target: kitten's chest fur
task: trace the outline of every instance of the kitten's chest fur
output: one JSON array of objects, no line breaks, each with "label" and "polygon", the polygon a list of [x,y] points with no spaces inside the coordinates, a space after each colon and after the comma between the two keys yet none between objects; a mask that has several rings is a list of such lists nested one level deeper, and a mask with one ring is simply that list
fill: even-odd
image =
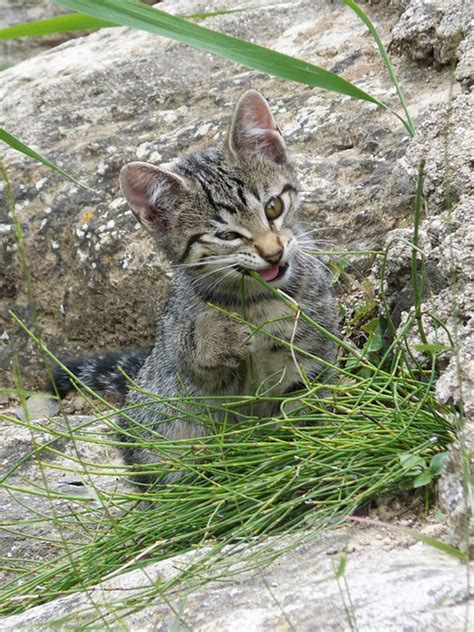
[{"label": "kitten's chest fur", "polygon": [[[250,339],[251,352],[242,369],[243,387],[244,394],[254,394],[257,390],[271,392],[272,396],[286,392],[288,386],[295,383],[300,374],[289,347],[285,343],[292,344],[292,340],[297,337],[300,328],[296,313],[284,302],[272,297],[259,303],[244,305],[236,311],[247,321],[256,327]],[[301,365],[301,357],[297,360]]]}]

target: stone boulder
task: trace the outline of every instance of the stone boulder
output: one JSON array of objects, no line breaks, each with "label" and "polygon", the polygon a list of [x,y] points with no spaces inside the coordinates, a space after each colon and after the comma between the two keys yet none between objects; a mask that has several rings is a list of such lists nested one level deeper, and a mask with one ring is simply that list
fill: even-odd
[{"label": "stone boulder", "polygon": [[[253,632],[291,631],[310,632],[314,630],[376,632],[398,630],[409,632],[464,630],[470,615],[470,591],[465,567],[458,561],[412,540],[394,537],[385,530],[371,528],[353,531],[349,539],[344,531],[327,535],[317,540],[289,537],[275,541],[273,547],[290,548],[267,568],[240,573],[235,576],[205,583],[200,579],[201,586],[184,587],[163,599],[145,597],[147,589],[182,576],[210,553],[209,547],[194,551],[111,578],[85,592],[61,598],[2,620],[0,626],[4,632],[41,629],[46,631],[83,626],[100,616],[102,625],[120,625],[123,629],[159,632],[192,630],[196,632],[237,632],[244,629]],[[337,578],[336,572],[345,550],[349,550],[344,576]],[[146,604],[134,612],[134,602],[141,594]],[[211,580],[216,573],[208,563],[205,573]],[[236,550],[229,548],[222,551],[223,557]],[[228,568],[229,573],[238,568],[238,562]]]},{"label": "stone boulder", "polygon": [[[0,73],[1,125],[86,183],[93,191],[80,188],[8,148],[2,160],[16,203],[15,214],[23,233],[29,280],[28,284],[8,205],[0,203],[0,378],[2,385],[13,385],[13,365],[19,365],[27,388],[42,384],[44,369],[34,344],[11,319],[9,309],[35,330],[54,353],[71,355],[151,342],[156,312],[165,301],[172,271],[149,237],[136,224],[119,191],[117,177],[123,163],[136,159],[159,163],[224,137],[233,105],[243,91],[252,86],[267,95],[299,169],[305,199],[304,214],[328,250],[380,248],[398,234],[411,239],[416,171],[421,158],[425,161],[427,210],[421,229],[422,246],[430,264],[431,292],[424,307],[449,325],[456,351],[447,356],[437,388],[440,401],[452,401],[464,414],[465,424],[451,455],[439,492],[454,544],[468,549],[472,509],[465,499],[474,444],[474,332],[471,318],[474,311],[473,213],[469,131],[472,102],[467,56],[473,31],[463,22],[457,67],[432,65],[434,53],[412,54],[406,12],[420,3],[403,1],[404,15],[384,3],[367,8],[385,43],[394,40],[395,66],[418,131],[411,141],[399,121],[388,112],[364,102],[268,77],[205,53],[144,33],[121,28],[104,30],[71,41]],[[333,70],[399,110],[398,102],[383,64],[365,27],[349,9],[311,0],[273,5],[256,0],[239,4],[249,10],[205,20],[208,27],[257,42]],[[406,618],[396,618],[403,609],[398,600],[391,615],[368,608],[358,629],[380,629],[379,621],[410,630],[456,628],[465,588],[455,591],[461,571],[451,559],[448,571],[436,556],[411,575],[407,596],[439,573],[445,588],[433,588],[434,602],[426,601],[418,618],[405,608]],[[410,248],[395,248],[389,257],[386,293],[402,323],[410,306]],[[376,573],[377,582],[360,584],[357,572],[350,581],[361,604],[402,565],[414,563],[416,547],[383,566],[377,550],[365,572]],[[161,8],[178,13],[234,7],[232,0],[165,0]],[[432,51],[438,50],[440,22],[454,24],[458,3],[452,1],[430,15],[435,34]],[[371,257],[351,258],[355,276],[377,278]],[[253,623],[255,631],[265,629],[258,583],[254,587],[256,613],[263,619]],[[42,621],[53,606],[40,606],[23,625]],[[443,589],[455,606],[433,610]],[[444,340],[427,318],[426,327],[430,341]],[[295,619],[300,629],[311,629],[298,612]],[[380,603],[399,590],[381,592]],[[19,626],[20,619],[14,617],[5,625]],[[311,606],[317,613],[321,605],[316,597]],[[8,452],[16,454],[14,434]],[[326,597],[334,601],[334,583]],[[326,619],[337,630],[338,619]],[[71,597],[71,609],[81,597]]]},{"label": "stone boulder", "polygon": [[469,5],[464,3],[456,3],[451,0],[438,0],[434,2],[427,0],[410,0],[406,5],[400,18],[392,32],[391,49],[405,54],[412,59],[425,65],[430,62],[442,67],[460,59],[463,51],[458,50],[461,43],[471,30]]}]

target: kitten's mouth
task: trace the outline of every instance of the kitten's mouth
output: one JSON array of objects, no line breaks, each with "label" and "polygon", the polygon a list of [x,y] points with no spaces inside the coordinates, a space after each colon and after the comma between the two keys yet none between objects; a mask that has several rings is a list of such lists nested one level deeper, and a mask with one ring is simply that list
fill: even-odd
[{"label": "kitten's mouth", "polygon": [[[267,282],[275,281],[281,278],[286,272],[290,264],[286,263],[283,265],[273,265],[268,267],[255,270],[261,277],[261,278]],[[238,265],[238,270],[243,274],[248,274],[249,270],[242,267]]]},{"label": "kitten's mouth", "polygon": [[285,273],[288,268],[288,264],[281,265],[283,266],[275,265],[269,266],[269,267],[257,270],[257,272],[261,277],[264,281],[271,282],[277,280]]}]

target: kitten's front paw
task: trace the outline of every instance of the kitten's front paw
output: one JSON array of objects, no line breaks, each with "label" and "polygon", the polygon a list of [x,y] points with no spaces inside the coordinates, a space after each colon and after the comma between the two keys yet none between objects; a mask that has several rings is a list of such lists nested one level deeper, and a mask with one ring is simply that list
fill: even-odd
[{"label": "kitten's front paw", "polygon": [[199,364],[204,368],[214,368],[225,367],[236,368],[248,356],[252,349],[253,341],[251,329],[246,325],[235,321],[223,314],[213,311],[202,312],[197,318],[195,327],[196,339],[196,353]]}]

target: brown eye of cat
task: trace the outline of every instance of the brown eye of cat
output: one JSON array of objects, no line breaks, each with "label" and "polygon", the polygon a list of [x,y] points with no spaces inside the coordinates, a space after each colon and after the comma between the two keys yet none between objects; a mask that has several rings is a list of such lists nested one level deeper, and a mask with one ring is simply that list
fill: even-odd
[{"label": "brown eye of cat", "polygon": [[216,233],[216,237],[222,240],[229,241],[239,239],[242,237],[239,233],[232,231],[221,231],[223,232]]},{"label": "brown eye of cat", "polygon": [[269,220],[273,220],[279,217],[283,213],[284,209],[284,204],[282,199],[278,196],[274,196],[266,203],[265,207],[265,211],[266,215]]}]

